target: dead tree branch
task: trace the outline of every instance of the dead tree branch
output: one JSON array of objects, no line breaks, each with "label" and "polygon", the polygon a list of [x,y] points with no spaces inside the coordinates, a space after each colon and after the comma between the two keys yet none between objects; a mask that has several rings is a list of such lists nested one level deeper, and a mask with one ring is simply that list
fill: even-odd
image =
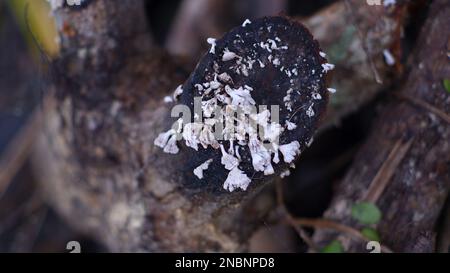
[{"label": "dead tree branch", "polygon": [[[153,143],[159,134],[168,130],[175,120],[170,118],[170,105],[163,103],[163,97],[174,90],[177,85],[185,81],[187,74],[183,67],[151,45],[143,18],[142,1],[96,0],[79,9],[65,8],[57,10],[59,30],[62,37],[62,54],[57,62],[58,76],[51,87],[58,96],[49,98],[46,105],[46,129],[37,149],[35,163],[49,197],[56,208],[73,225],[96,236],[116,251],[241,251],[247,248],[247,238],[265,212],[248,206],[248,201],[269,181],[289,166],[288,162],[274,166],[274,175],[266,177],[260,172],[253,172],[249,149],[241,149],[240,169],[253,180],[247,192],[225,193],[222,185],[228,175],[221,164],[221,149],[201,148],[198,153],[181,143],[178,155],[166,155]],[[299,142],[299,152],[305,149],[324,112],[328,97],[325,72],[321,72],[326,59],[320,56],[320,49],[307,30],[299,24],[282,17],[260,19],[234,29],[215,42],[211,52],[204,56],[195,70],[184,84],[180,102],[189,106],[193,105],[193,97],[198,91],[198,84],[215,81],[222,70],[227,72],[232,78],[220,77],[222,85],[254,87],[253,95],[257,105],[283,105],[287,89],[300,87],[300,79],[318,95],[291,92],[292,109],[305,109],[292,115],[283,109],[280,122],[284,126],[286,120],[305,124],[281,136],[281,145],[294,140]],[[229,49],[250,63],[252,54],[264,56],[260,61],[234,69],[223,55]],[[209,158],[213,159],[206,180],[200,180],[192,173],[193,169]],[[300,62],[300,57],[306,68],[287,73],[284,69]],[[269,39],[282,45],[253,46],[267,43]],[[258,32],[259,28],[267,28],[268,32]],[[311,68],[319,72],[309,75]]]},{"label": "dead tree branch", "polygon": [[[361,150],[349,172],[337,188],[332,205],[325,214],[326,217],[348,225],[359,226],[350,216],[351,205],[366,198],[377,203],[384,216],[376,227],[381,237],[381,242],[397,252],[430,252],[435,250],[435,225],[450,189],[449,165],[450,159],[450,128],[446,119],[428,109],[406,100],[397,100],[390,103],[376,121],[371,135]],[[448,26],[450,22],[450,8],[446,1],[436,0],[432,4],[428,19],[420,36],[414,56],[410,63],[411,71],[404,86],[398,92],[404,96],[412,97],[416,101],[422,101],[443,113],[450,113],[450,95],[444,89],[441,81],[450,74],[447,55],[448,45]],[[348,251],[364,251],[365,246],[341,234],[318,230],[314,237],[316,243],[322,245],[336,237],[343,242]],[[393,149],[398,152],[392,154]]]}]

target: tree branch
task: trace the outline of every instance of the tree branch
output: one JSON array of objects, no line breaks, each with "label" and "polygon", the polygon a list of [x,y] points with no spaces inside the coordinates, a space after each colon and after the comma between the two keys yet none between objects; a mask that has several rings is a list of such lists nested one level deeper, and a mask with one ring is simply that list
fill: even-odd
[{"label": "tree branch", "polygon": [[[350,217],[351,205],[363,199],[371,188],[370,182],[384,176],[383,191],[376,194],[376,198],[370,194],[369,200],[376,202],[384,215],[377,227],[381,237],[381,242],[397,252],[430,252],[435,250],[435,225],[450,189],[449,165],[450,159],[450,128],[446,120],[428,109],[406,101],[393,101],[384,110],[375,123],[371,136],[363,146],[350,170],[337,189],[332,204],[325,214],[327,218],[336,220],[347,225],[357,225]],[[432,4],[428,19],[422,30],[415,54],[416,58],[411,60],[411,72],[399,93],[425,102],[443,113],[450,113],[450,96],[441,83],[450,73],[446,54],[450,8],[446,1],[436,0]],[[343,241],[349,251],[363,251],[363,245],[345,236],[319,230],[314,237],[315,242],[322,245],[336,237]],[[398,166],[392,172],[382,163],[394,156],[388,156],[399,141],[406,144],[398,152],[399,162],[391,163]]]},{"label": "tree branch", "polygon": [[[366,1],[348,0],[347,7],[345,1],[340,1],[324,9],[317,14],[305,20],[301,19],[320,43],[331,63],[335,64],[337,68],[334,72],[330,86],[338,90],[331,101],[324,126],[339,122],[341,118],[355,111],[372,100],[379,93],[392,85],[395,79],[392,75],[393,70],[397,72],[397,79],[401,77],[401,65],[402,51],[397,49],[401,42],[403,30],[410,14],[410,2],[397,3],[393,8],[387,9],[382,6],[369,6]],[[388,65],[383,56],[384,51],[392,52],[395,62],[393,66]],[[379,84],[375,79],[373,72],[375,68],[383,84]]]},{"label": "tree branch", "polygon": [[[46,136],[41,139],[35,165],[39,170],[52,203],[69,222],[83,230],[97,236],[115,251],[238,251],[247,249],[247,238],[266,210],[259,211],[248,203],[266,183],[289,166],[288,162],[274,165],[274,174],[266,177],[253,164],[248,147],[242,147],[239,170],[253,181],[247,191],[227,193],[222,185],[232,171],[224,170],[221,160],[222,150],[200,147],[198,152],[180,142],[178,155],[166,154],[153,144],[160,133],[168,130],[174,121],[170,117],[170,105],[164,104],[162,97],[175,88],[175,84],[183,82],[186,75],[163,54],[131,52],[117,70],[106,70],[104,81],[84,74],[97,70],[79,70],[81,81],[72,73],[56,81],[53,87],[63,94],[55,99],[50,98],[45,108],[47,112]],[[290,93],[291,109],[304,109],[295,113],[295,117],[284,108],[280,115],[280,123],[284,126],[286,119],[303,125],[282,135],[280,145],[298,141],[298,152],[305,149],[325,109],[328,96],[325,73],[322,66],[327,60],[319,55],[320,49],[307,30],[302,26],[285,18],[275,17],[261,19],[234,29],[215,42],[214,51],[205,55],[184,85],[180,103],[191,107],[200,83],[206,88],[213,82],[221,91],[234,92],[253,86],[252,95],[256,105],[284,105],[288,89],[299,89],[301,83],[303,92]],[[207,159],[214,159],[203,180],[197,178],[192,171]],[[67,71],[70,66],[71,55],[61,55],[61,71]],[[223,56],[228,50],[241,57],[229,60]],[[90,22],[80,20],[78,28],[88,30]],[[67,52],[78,48],[78,42],[68,46]],[[81,10],[80,17],[95,11]],[[113,64],[116,56],[111,55],[107,60]],[[229,141],[219,141],[228,149]],[[304,63],[295,71],[294,64]],[[219,77],[225,71],[229,77]],[[312,68],[318,73],[309,74]],[[261,32],[260,28],[269,29]]]},{"label": "tree branch", "polygon": [[151,46],[151,36],[148,30],[143,0],[132,1],[108,0],[88,0],[80,7],[63,6],[54,11],[61,43],[61,54],[59,61],[64,62],[60,67],[66,69],[67,78],[91,79],[96,77],[96,81],[107,78],[109,74],[119,70],[124,64],[129,55],[141,51],[148,51]]}]

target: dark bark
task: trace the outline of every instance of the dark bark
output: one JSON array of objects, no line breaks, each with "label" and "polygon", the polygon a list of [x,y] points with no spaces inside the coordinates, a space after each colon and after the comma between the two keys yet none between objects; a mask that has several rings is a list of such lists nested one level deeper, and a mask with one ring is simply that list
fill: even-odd
[{"label": "dark bark", "polygon": [[[346,176],[339,184],[334,194],[334,199],[324,217],[358,228],[362,227],[350,217],[351,207],[356,201],[367,201],[376,203],[383,213],[382,221],[375,226],[381,237],[381,243],[398,252],[431,252],[435,250],[436,224],[450,189],[450,136],[449,109],[450,95],[444,88],[442,82],[450,73],[447,54],[450,19],[450,7],[446,1],[434,1],[410,63],[411,70],[404,85],[397,93],[399,98],[392,100],[382,111],[374,124],[372,133],[363,146]],[[330,230],[318,230],[314,237],[315,241],[322,246],[334,238],[341,240],[348,251],[366,251],[364,242]]]}]

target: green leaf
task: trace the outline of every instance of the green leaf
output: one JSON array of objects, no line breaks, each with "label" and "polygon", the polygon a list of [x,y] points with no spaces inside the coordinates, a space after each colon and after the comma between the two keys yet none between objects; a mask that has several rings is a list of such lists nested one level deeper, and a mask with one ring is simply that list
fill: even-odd
[{"label": "green leaf", "polygon": [[361,202],[353,205],[351,212],[352,217],[360,222],[360,223],[368,225],[378,223],[380,220],[382,215],[381,211],[377,208],[377,206],[371,203],[367,202]]},{"label": "green leaf", "polygon": [[326,246],[321,250],[321,253],[343,253],[344,251],[344,249],[340,241],[336,240],[334,240]]},{"label": "green leaf", "polygon": [[380,240],[379,233],[378,235],[377,231],[371,228],[363,228],[361,231],[361,232],[364,236],[365,237],[370,240],[379,242]]},{"label": "green leaf", "polygon": [[444,79],[443,82],[444,87],[449,94],[450,92],[450,79]]}]

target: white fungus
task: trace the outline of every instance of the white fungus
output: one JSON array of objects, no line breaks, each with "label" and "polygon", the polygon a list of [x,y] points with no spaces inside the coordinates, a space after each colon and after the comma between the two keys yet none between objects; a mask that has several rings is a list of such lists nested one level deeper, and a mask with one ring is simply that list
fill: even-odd
[{"label": "white fungus", "polygon": [[[198,151],[199,145],[206,149],[210,147],[220,150],[222,155],[220,160],[225,169],[230,171],[223,185],[224,189],[231,192],[237,189],[246,190],[251,180],[240,168],[239,163],[243,160],[251,161],[254,171],[270,175],[275,173],[273,164],[280,164],[280,151],[284,162],[292,164],[295,158],[300,152],[300,143],[296,141],[279,146],[279,138],[284,130],[295,130],[298,125],[286,119],[284,126],[273,121],[269,110],[262,110],[258,113],[251,112],[256,103],[252,96],[253,88],[247,85],[235,85],[233,79],[230,75],[236,74],[242,77],[251,75],[255,67],[263,68],[270,62],[289,78],[288,80],[293,86],[299,73],[300,65],[296,64],[290,67],[284,63],[277,51],[289,49],[287,45],[283,45],[279,37],[253,44],[254,49],[263,48],[265,53],[261,54],[256,51],[246,56],[240,56],[226,48],[222,51],[222,56],[216,56],[221,60],[228,63],[226,72],[220,68],[219,62],[213,60],[212,69],[207,71],[204,82],[193,83],[195,95],[201,96],[201,113],[194,113],[194,122],[186,124],[179,123],[177,129],[160,134],[154,143],[168,153],[176,153],[180,150],[176,145],[178,133],[185,140],[186,146]],[[289,88],[286,92],[283,102],[287,110],[291,111],[297,99],[296,95],[301,91]],[[204,173],[213,161],[212,157],[201,164],[193,170],[194,175],[200,179],[204,179]],[[170,103],[184,92],[181,84],[174,92],[173,99],[165,96],[164,101]],[[207,41],[211,46],[209,53],[216,54],[216,40],[208,37]],[[317,88],[313,88],[311,98],[315,100],[323,99]],[[312,103],[306,111],[306,115],[312,118],[315,114]],[[225,125],[219,137],[215,135],[217,124]],[[233,43],[239,48],[238,44],[244,42],[241,35],[237,35]],[[332,70],[334,65],[327,63],[322,65],[324,72]],[[246,147],[250,150],[250,159],[244,153],[242,158],[240,152]],[[261,127],[257,129],[249,125],[249,117],[255,123]],[[230,143],[227,150],[218,140],[224,140]],[[287,176],[291,172],[287,170],[281,173],[281,177]],[[241,25],[244,27],[252,22],[248,19]],[[325,57],[325,53],[320,52],[320,56]],[[312,70],[313,75],[319,71]],[[220,113],[224,116],[215,116]],[[220,111],[216,113],[218,106]],[[243,113],[239,113],[240,108]]]},{"label": "white fungus", "polygon": [[281,63],[279,59],[277,58],[275,58],[272,63],[276,66],[279,66]]},{"label": "white fungus", "polygon": [[307,144],[306,142],[307,147],[310,147],[314,141],[314,139],[312,136],[311,138],[308,142]]},{"label": "white fungus", "polygon": [[207,43],[211,45],[211,47],[209,52],[213,54],[215,54],[216,40],[217,39],[211,38],[207,38]]},{"label": "white fungus", "polygon": [[323,72],[325,72],[325,73],[334,69],[335,67],[335,65],[334,64],[326,63],[324,64],[322,64]]},{"label": "white fungus", "polygon": [[316,114],[315,113],[312,107],[314,106],[312,105],[310,105],[306,112],[306,114],[308,117],[312,117]]},{"label": "white fungus", "polygon": [[222,59],[223,62],[224,60],[224,62],[232,60],[238,57],[238,55],[233,52],[232,52],[227,49],[225,49]]},{"label": "white fungus", "polygon": [[279,156],[279,152],[277,151],[275,151],[273,160],[272,161],[276,164],[278,164],[280,161]]},{"label": "white fungus", "polygon": [[261,68],[264,68],[265,67],[264,63],[260,60],[258,59],[259,64]]},{"label": "white fungus", "polygon": [[232,82],[232,78],[231,77],[228,73],[224,72],[218,75],[219,80],[223,81],[224,82],[228,83]]},{"label": "white fungus", "polygon": [[170,130],[164,133],[160,133],[156,139],[154,141],[154,145],[160,147],[161,149],[162,147],[164,152],[174,154],[178,153],[179,149],[176,144],[176,131],[172,129],[170,129]]},{"label": "white fungus", "polygon": [[286,120],[285,124],[286,124],[288,130],[293,130],[297,128],[297,125],[294,123],[287,120]]},{"label": "white fungus", "polygon": [[322,96],[318,93],[314,93],[316,92],[312,93],[312,97],[314,100],[318,100],[322,99]]},{"label": "white fungus", "polygon": [[164,99],[165,104],[166,103],[170,103],[173,102],[173,98],[170,96],[165,96]]},{"label": "white fungus", "polygon": [[391,53],[388,49],[384,49],[383,51],[383,55],[386,63],[387,65],[392,66],[395,64],[395,59]]},{"label": "white fungus", "polygon": [[176,136],[174,133],[169,139],[163,150],[166,153],[173,154],[177,154],[179,151],[179,149],[177,145],[176,146],[177,139],[176,141]]},{"label": "white fungus", "polygon": [[178,134],[182,132],[183,126],[183,118],[179,118],[177,121],[177,128],[176,133],[178,133]]},{"label": "white fungus", "polygon": [[300,145],[298,141],[294,141],[288,144],[280,145],[279,148],[280,152],[283,154],[284,160],[286,163],[290,163],[296,158],[294,157],[300,153]]},{"label": "white fungus", "polygon": [[273,122],[263,127],[264,133],[264,140],[268,140],[270,143],[274,143],[278,138],[283,131],[283,127],[278,123]]},{"label": "white fungus", "polygon": [[167,142],[170,137],[174,132],[172,129],[164,133],[160,133],[156,139],[154,141],[154,145],[158,146],[159,147],[164,148],[167,143]]},{"label": "white fungus", "polygon": [[173,94],[173,99],[176,101],[178,98],[183,92],[182,85],[179,85],[176,89]]},{"label": "white fungus", "polygon": [[214,149],[218,149],[219,148],[219,144],[217,140],[215,138],[214,134],[212,130],[212,126],[204,124],[203,128],[200,133],[199,140],[200,144],[206,149],[208,146],[212,146]]},{"label": "white fungus", "polygon": [[243,22],[242,27],[244,27],[249,24],[251,24],[251,21],[248,19],[247,19]]},{"label": "white fungus", "polygon": [[289,176],[291,173],[289,169],[288,169],[284,171],[280,174],[280,178],[284,178]]},{"label": "white fungus", "polygon": [[217,106],[217,100],[216,98],[212,98],[212,99],[206,101],[202,101],[201,103],[204,116],[208,118],[212,116],[213,113]]},{"label": "white fungus", "polygon": [[288,111],[292,111],[292,106],[293,102],[291,100],[291,96],[294,90],[291,87],[288,91],[287,89],[286,95],[283,99],[283,100],[285,103],[285,107],[286,107]]},{"label": "white fungus", "polygon": [[271,161],[271,154],[264,146],[259,140],[255,139],[251,140],[250,140],[249,144],[250,152],[252,157],[252,161],[253,167],[256,171],[263,171],[265,175],[269,175],[274,173],[273,166],[272,168]]},{"label": "white fungus", "polygon": [[237,158],[240,160],[242,159],[240,155],[239,150],[240,146],[236,145],[235,147],[235,151],[234,151]]},{"label": "white fungus", "polygon": [[195,84],[194,87],[197,88],[198,91],[203,91],[204,89],[202,85],[200,84]]},{"label": "white fungus", "polygon": [[256,103],[252,97],[250,93],[251,90],[246,86],[242,87],[237,88],[239,89],[234,89],[227,85],[225,88],[226,93],[230,96],[232,100],[231,103],[233,105],[239,105],[243,106],[250,105],[255,105]]},{"label": "white fungus", "polygon": [[239,188],[245,191],[252,180],[242,171],[237,167],[234,167],[229,173],[223,185],[224,189],[229,191],[232,192],[236,189]]},{"label": "white fungus", "polygon": [[336,89],[332,88],[327,88],[327,89],[329,92],[334,94],[335,92],[336,94]]},{"label": "white fungus", "polygon": [[196,175],[199,179],[203,179],[203,172],[208,169],[208,168],[210,164],[213,160],[214,159],[209,159],[197,167],[193,170],[194,175]]},{"label": "white fungus", "polygon": [[259,112],[261,113],[251,115],[251,118],[255,120],[257,124],[264,126],[267,126],[270,116],[270,111],[266,109],[266,110]]},{"label": "white fungus", "polygon": [[223,145],[220,145],[221,153],[222,151],[221,163],[227,170],[231,170],[239,165],[239,160],[226,152]]},{"label": "white fungus", "polygon": [[189,123],[184,126],[184,127],[182,135],[183,139],[185,140],[186,146],[190,147],[197,151],[198,151],[198,145],[200,142],[199,138],[203,125],[200,123]]}]

